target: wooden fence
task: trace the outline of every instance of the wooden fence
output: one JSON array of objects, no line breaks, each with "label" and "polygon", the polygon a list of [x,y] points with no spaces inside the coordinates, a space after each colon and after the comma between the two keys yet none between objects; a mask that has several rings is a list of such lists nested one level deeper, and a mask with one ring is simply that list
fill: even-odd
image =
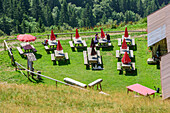
[{"label": "wooden fence", "polygon": [[[71,41],[72,39],[72,38],[75,33],[56,33],[53,35],[57,35],[55,36],[60,35],[70,35]],[[79,34],[94,34],[99,33],[101,32],[79,32]],[[125,31],[105,31],[105,33],[122,33]],[[45,37],[45,35],[48,39],[51,34],[45,34],[43,35],[38,35],[34,37]],[[147,32],[144,30],[130,30],[127,32]],[[5,41],[9,41],[16,40],[16,38],[12,39],[8,39]]]}]

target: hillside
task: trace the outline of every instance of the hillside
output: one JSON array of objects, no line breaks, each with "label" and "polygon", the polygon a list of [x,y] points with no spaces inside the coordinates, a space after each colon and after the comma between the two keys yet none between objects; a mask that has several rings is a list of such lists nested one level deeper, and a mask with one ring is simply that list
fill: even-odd
[{"label": "hillside", "polygon": [[113,91],[109,92],[110,96],[107,96],[100,94],[97,93],[99,92],[93,91],[88,92],[73,88],[66,86],[61,86],[57,88],[53,86],[39,85],[29,86],[31,85],[22,85],[10,84],[0,83],[0,108],[1,112],[65,112],[69,113],[74,112],[78,113],[87,112],[124,112],[128,113],[135,112],[140,113],[144,112],[163,113],[168,113],[170,110],[170,101],[162,101],[158,96],[154,99],[150,99],[147,97],[140,97],[136,98],[131,94],[127,95],[125,91]]},{"label": "hillside", "polygon": [[[115,33],[111,34],[111,43],[113,44],[114,48],[110,50],[100,49],[101,54],[104,65],[104,70],[98,71],[86,70],[85,65],[83,63],[83,55],[82,51],[73,52],[69,46],[70,36],[66,35],[65,36],[61,35],[58,36],[57,40],[60,39],[61,44],[65,52],[68,52],[70,60],[70,64],[64,65],[53,65],[50,55],[45,52],[44,47],[41,42],[48,37],[46,36],[37,37],[37,41],[30,43],[34,45],[38,52],[35,54],[37,59],[34,63],[35,71],[41,71],[43,75],[45,75],[61,81],[66,77],[74,79],[87,84],[97,79],[102,78],[103,80],[102,85],[103,91],[109,94],[109,96],[99,94],[95,86],[94,90],[89,91],[85,91],[75,88],[70,87],[59,83],[57,89],[55,86],[55,82],[44,78],[40,82],[30,77],[30,79],[27,78],[26,71],[22,70],[23,74],[19,70],[15,72],[15,68],[12,65],[7,51],[0,51],[0,110],[3,112],[130,112],[164,112],[166,113],[170,111],[170,100],[162,101],[157,93],[155,99],[141,96],[137,98],[134,97],[135,93],[130,93],[127,96],[126,90],[126,86],[138,83],[150,88],[154,90],[154,86],[161,88],[160,75],[160,71],[156,65],[147,65],[147,58],[151,57],[151,53],[147,45],[147,41],[146,32],[129,32],[130,36],[135,39],[136,47],[134,50],[135,59],[133,60],[136,64],[136,69],[135,73],[125,73],[120,74],[116,68],[117,59],[115,56],[116,52],[119,48],[117,38],[119,38],[125,33]],[[8,43],[12,50],[15,60],[21,64],[26,67],[27,60],[18,54],[16,47],[21,45],[19,41],[9,41]],[[137,24],[127,24],[128,30],[142,30],[146,31],[146,23],[140,22]],[[88,47],[89,45],[90,47],[91,39],[95,34],[81,34],[82,39],[86,41]],[[112,29],[104,25],[106,31],[124,30],[125,27],[120,26],[116,29]],[[11,39],[17,37],[15,36],[13,37],[1,37],[0,42],[1,42],[5,39]],[[35,33],[32,35],[41,35],[41,33]],[[0,49],[3,49],[3,43],[1,43]],[[81,32],[86,31],[84,28],[81,28]],[[98,29],[96,26],[96,31],[100,31],[100,26]]]}]

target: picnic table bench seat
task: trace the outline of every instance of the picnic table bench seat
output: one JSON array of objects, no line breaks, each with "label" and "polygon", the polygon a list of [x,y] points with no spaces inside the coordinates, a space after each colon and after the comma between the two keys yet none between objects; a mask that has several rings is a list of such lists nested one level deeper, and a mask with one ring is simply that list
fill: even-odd
[{"label": "picnic table bench seat", "polygon": [[88,51],[83,51],[84,61],[84,65],[88,65],[87,52]]},{"label": "picnic table bench seat", "polygon": [[22,47],[16,47],[18,51],[21,55],[24,54],[24,53],[21,48]]},{"label": "picnic table bench seat", "polygon": [[68,54],[69,53],[65,53],[65,59],[68,60],[69,59]]},{"label": "picnic table bench seat", "polygon": [[132,67],[133,72],[135,69],[135,63],[131,63]]},{"label": "picnic table bench seat", "polygon": [[121,46],[121,38],[119,38],[118,41],[118,46]]},{"label": "picnic table bench seat", "polygon": [[119,51],[120,50],[116,50],[116,58],[120,58]]},{"label": "picnic table bench seat", "polygon": [[133,58],[135,56],[133,54],[133,50],[130,50],[130,58]]},{"label": "picnic table bench seat", "polygon": [[49,51],[50,50],[48,46],[44,46],[46,51]]},{"label": "picnic table bench seat", "polygon": [[33,52],[37,52],[37,51],[33,45],[31,45]]},{"label": "picnic table bench seat", "polygon": [[135,46],[135,39],[132,39],[132,44],[130,45]]},{"label": "picnic table bench seat", "polygon": [[55,57],[54,54],[51,54],[51,60],[54,61],[55,61]]},{"label": "picnic table bench seat", "polygon": [[121,62],[117,62],[117,70],[119,71],[123,70],[121,68]]},{"label": "picnic table bench seat", "polygon": [[108,45],[110,48],[112,46],[111,42],[109,42]]},{"label": "picnic table bench seat", "polygon": [[84,47],[87,47],[87,45],[84,39],[82,42]]},{"label": "picnic table bench seat", "polygon": [[74,48],[73,42],[71,41],[69,41],[70,47],[73,48]]}]

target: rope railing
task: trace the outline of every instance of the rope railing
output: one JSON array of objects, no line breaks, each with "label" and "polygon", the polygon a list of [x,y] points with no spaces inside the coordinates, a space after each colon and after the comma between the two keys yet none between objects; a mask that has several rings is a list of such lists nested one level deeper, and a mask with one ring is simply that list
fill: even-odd
[{"label": "rope railing", "polygon": [[77,88],[84,90],[89,91],[89,90],[83,88],[73,85],[66,83],[56,79],[43,75],[39,73],[37,73],[27,69],[23,66],[17,62],[15,60],[15,64],[16,64],[18,68],[20,66],[21,67],[26,71],[32,73],[36,75],[38,75],[45,78],[52,80],[56,82],[56,87],[58,82],[62,84],[66,84],[65,85]]}]

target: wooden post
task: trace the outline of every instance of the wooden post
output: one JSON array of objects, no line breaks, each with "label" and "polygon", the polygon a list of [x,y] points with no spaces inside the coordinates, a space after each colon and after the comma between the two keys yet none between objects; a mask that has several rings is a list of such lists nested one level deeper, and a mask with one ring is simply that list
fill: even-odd
[{"label": "wooden post", "polygon": [[[41,77],[40,75],[37,75],[37,78],[38,80],[42,78]],[[37,71],[38,74],[41,74],[41,71]]]},{"label": "wooden post", "polygon": [[4,51],[6,51],[6,45],[4,41]]},{"label": "wooden post", "polygon": [[100,89],[102,92],[102,87],[100,82]]},{"label": "wooden post", "polygon": [[15,62],[15,71],[17,71],[17,64]]},{"label": "wooden post", "polygon": [[57,86],[57,80],[56,82],[56,88]]},{"label": "wooden post", "polygon": [[71,42],[72,40],[72,33],[71,35]]},{"label": "wooden post", "polygon": [[129,94],[129,89],[127,89],[127,94]]},{"label": "wooden post", "polygon": [[[27,68],[29,71],[29,61],[27,56]],[[27,76],[29,79],[29,72],[27,70]]]}]

